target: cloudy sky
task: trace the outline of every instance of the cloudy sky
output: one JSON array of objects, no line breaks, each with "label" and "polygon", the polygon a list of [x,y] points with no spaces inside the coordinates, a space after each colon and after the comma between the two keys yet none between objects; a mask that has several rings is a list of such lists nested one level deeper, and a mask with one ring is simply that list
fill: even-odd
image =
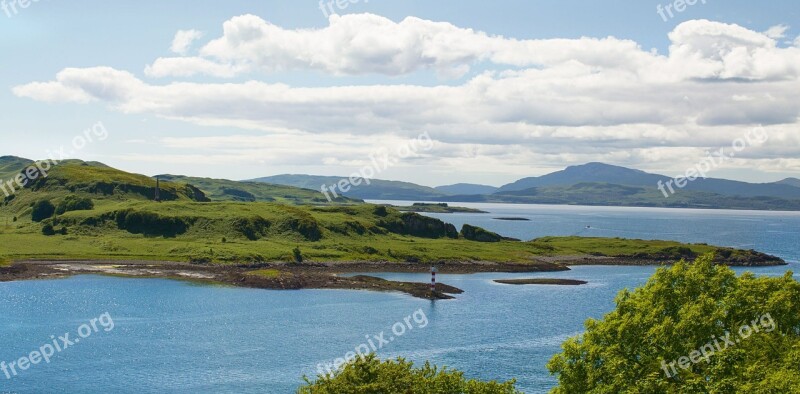
[{"label": "cloudy sky", "polygon": [[[800,7],[796,1],[699,1],[677,13],[668,1],[634,0],[605,1],[543,0],[476,1],[366,0],[320,8],[320,1],[80,1],[40,0],[23,9],[18,6],[0,10],[0,106],[0,153],[40,159],[64,146],[75,157],[149,175],[167,173],[244,179],[286,173],[345,175],[369,163],[374,152],[398,147],[426,131],[435,142],[432,148],[406,158],[377,177],[434,185],[469,182],[497,185],[583,163],[600,161],[674,176],[761,125],[769,135],[768,142],[748,147],[709,176],[764,182],[800,175]],[[110,137],[73,150],[72,140],[99,121],[107,128]],[[671,10],[658,14],[658,5]]]}]

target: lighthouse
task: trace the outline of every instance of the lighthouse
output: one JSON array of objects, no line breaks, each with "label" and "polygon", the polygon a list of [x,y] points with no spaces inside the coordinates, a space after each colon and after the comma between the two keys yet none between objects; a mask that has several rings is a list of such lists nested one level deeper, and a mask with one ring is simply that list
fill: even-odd
[{"label": "lighthouse", "polygon": [[437,269],[434,265],[432,268],[431,266],[431,292],[435,292],[436,280],[436,274],[438,270]]}]

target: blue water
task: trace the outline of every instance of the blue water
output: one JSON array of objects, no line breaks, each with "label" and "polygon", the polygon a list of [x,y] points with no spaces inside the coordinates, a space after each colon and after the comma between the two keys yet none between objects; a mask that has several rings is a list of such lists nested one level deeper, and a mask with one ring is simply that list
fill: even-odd
[{"label": "blue water", "polygon": [[[642,285],[653,272],[653,267],[575,267],[572,271],[546,274],[502,274],[440,275],[439,280],[466,290],[455,300],[431,302],[399,294],[332,290],[277,291],[206,286],[167,280],[83,276],[60,280],[0,283],[0,361],[13,362],[68,332],[76,339],[79,326],[107,312],[113,318],[114,330],[99,330],[44,362],[34,365],[8,380],[0,370],[0,392],[37,393],[63,392],[100,393],[108,392],[155,393],[291,393],[301,384],[303,375],[315,375],[319,363],[332,362],[383,331],[388,340],[395,322],[412,327],[379,350],[381,356],[425,360],[463,370],[468,376],[483,379],[518,379],[518,386],[527,393],[545,392],[555,383],[544,366],[565,338],[580,332],[587,317],[599,318],[613,308],[613,299],[618,290]],[[639,209],[629,208],[470,205],[493,211],[488,215],[435,215],[458,225],[467,222],[513,237],[528,239],[543,235],[587,235],[671,239],[752,248],[792,260],[791,266],[756,269],[762,275],[779,275],[790,269],[798,272],[800,215],[795,213]],[[575,287],[509,286],[493,283],[492,279],[538,276],[590,280],[590,285]],[[387,278],[428,281],[428,274],[383,274]],[[526,216],[532,222],[504,222],[491,219],[500,216]]]}]

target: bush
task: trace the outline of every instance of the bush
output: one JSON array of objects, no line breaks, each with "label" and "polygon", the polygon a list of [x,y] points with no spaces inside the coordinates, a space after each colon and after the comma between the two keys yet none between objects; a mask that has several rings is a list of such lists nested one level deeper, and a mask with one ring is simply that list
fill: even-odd
[{"label": "bush", "polygon": [[295,262],[297,263],[301,263],[305,260],[304,259],[300,250],[299,247],[297,247],[293,249],[293,257]]},{"label": "bush", "polygon": [[51,224],[47,224],[42,227],[42,234],[46,236],[52,236],[56,234],[56,233],[52,225]]},{"label": "bush", "polygon": [[55,212],[55,207],[50,201],[46,200],[39,200],[33,204],[31,213],[33,222],[40,222],[48,218],[52,217]]},{"label": "bush", "polygon": [[315,382],[311,382],[308,378],[304,378],[306,384],[297,391],[301,394],[345,394],[368,393],[426,393],[449,394],[517,394],[521,392],[516,389],[514,381],[499,383],[495,381],[487,382],[465,379],[462,372],[445,368],[440,369],[426,362],[422,368],[414,368],[413,363],[400,359],[382,362],[374,355],[370,355],[363,358],[358,358],[331,376],[319,376]]},{"label": "bush", "polygon": [[183,219],[174,217],[165,217],[152,212],[140,212],[129,209],[115,212],[115,218],[118,228],[137,234],[154,235],[168,237],[172,237],[186,232],[189,226]]},{"label": "bush", "polygon": [[94,209],[94,204],[92,200],[88,198],[84,198],[72,195],[70,195],[60,202],[56,209],[55,213],[59,215],[72,211],[85,210],[90,210]]},{"label": "bush", "polygon": [[[749,272],[739,277],[727,266],[714,266],[714,255],[704,255],[691,264],[682,261],[671,268],[660,268],[645,286],[632,292],[623,290],[616,299],[617,308],[599,321],[589,319],[584,334],[566,341],[562,346],[563,352],[552,358],[548,365],[550,372],[558,376],[559,385],[552,393],[596,393],[627,392],[650,393],[770,393],[795,392],[800,385],[800,314],[800,282],[793,279],[791,271],[779,278],[757,277]],[[704,357],[715,340],[720,344],[708,357]],[[746,325],[752,329],[746,337],[742,332]],[[699,362],[675,361],[692,357]]]}]

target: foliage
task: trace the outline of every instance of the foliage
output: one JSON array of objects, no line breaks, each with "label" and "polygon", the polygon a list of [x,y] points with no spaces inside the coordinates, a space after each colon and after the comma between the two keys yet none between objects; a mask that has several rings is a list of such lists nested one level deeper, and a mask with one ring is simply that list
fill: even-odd
[{"label": "foliage", "polygon": [[515,387],[515,381],[500,383],[494,381],[488,382],[466,379],[461,372],[444,368],[440,369],[426,362],[422,368],[414,368],[412,363],[401,359],[381,362],[375,355],[370,355],[363,358],[358,358],[331,376],[319,376],[314,383],[305,377],[306,384],[298,390],[299,394],[363,394],[371,393],[392,394],[396,393],[409,394],[426,393],[449,394],[513,394],[520,393]]},{"label": "foliage", "polygon": [[303,256],[299,247],[295,247],[293,250],[293,258],[296,263],[302,263],[304,260]]},{"label": "foliage", "polygon": [[53,225],[48,223],[43,226],[41,231],[43,235],[48,236],[52,236],[56,234]]},{"label": "foliage", "polygon": [[498,234],[486,230],[480,227],[474,226],[468,224],[464,224],[460,233],[462,237],[468,240],[480,242],[499,242],[503,240],[503,237]]},{"label": "foliage", "polygon": [[91,210],[95,207],[93,201],[89,198],[81,197],[74,195],[69,195],[61,201],[56,208],[55,213],[59,215],[72,211],[85,210]]},{"label": "foliage", "polygon": [[[791,272],[780,278],[758,278],[749,272],[739,277],[729,268],[713,264],[713,254],[701,256],[694,264],[681,262],[670,268],[660,268],[645,286],[632,292],[622,291],[616,299],[617,308],[600,321],[588,320],[584,335],[570,339],[563,344],[563,352],[555,356],[548,364],[549,371],[558,376],[559,385],[552,393],[776,393],[798,392],[800,385],[800,292],[800,283],[793,279]],[[719,346],[713,356],[690,365],[688,369],[677,368],[674,377],[667,364],[686,356],[730,332],[737,339],[741,326],[763,324],[763,317],[768,314],[774,323],[775,330],[762,330],[728,347]]]},{"label": "foliage", "polygon": [[52,217],[56,209],[54,205],[48,200],[38,200],[32,207],[31,215],[34,222],[40,222],[48,218]]},{"label": "foliage", "polygon": [[128,209],[130,210],[117,211],[115,217],[119,229],[123,229],[135,234],[140,234],[171,237],[184,233],[188,229],[188,224],[181,218],[167,217],[151,212],[141,212]]}]

